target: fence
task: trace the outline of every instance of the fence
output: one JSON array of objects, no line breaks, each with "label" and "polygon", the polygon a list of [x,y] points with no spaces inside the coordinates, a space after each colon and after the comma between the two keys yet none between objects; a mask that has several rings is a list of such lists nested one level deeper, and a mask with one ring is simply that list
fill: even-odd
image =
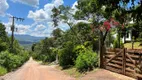
[{"label": "fence", "polygon": [[142,80],[142,50],[135,50],[119,49],[107,49],[103,57],[104,59],[103,58],[104,62],[104,68],[108,70],[112,71],[128,76]]}]

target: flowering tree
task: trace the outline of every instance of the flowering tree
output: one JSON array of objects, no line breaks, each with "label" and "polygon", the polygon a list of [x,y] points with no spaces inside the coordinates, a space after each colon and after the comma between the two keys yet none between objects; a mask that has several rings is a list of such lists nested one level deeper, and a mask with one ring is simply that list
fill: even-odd
[{"label": "flowering tree", "polygon": [[[105,52],[105,48],[104,43],[107,35],[111,28],[119,28],[117,27],[124,29],[124,24],[121,24],[113,18],[111,18],[103,22],[103,24],[98,27],[98,28],[100,32],[100,66],[102,69],[103,65],[103,61],[104,63],[103,58],[103,53]],[[91,26],[93,32],[96,27],[94,25],[94,28],[91,24]]]},{"label": "flowering tree", "polygon": [[[103,22],[104,23],[97,28],[101,31],[100,32],[102,39],[102,43],[101,41],[102,44],[100,45],[104,45],[104,42],[106,38],[107,34],[110,30],[112,28],[116,28],[121,26],[122,30],[124,28],[124,24],[121,24],[113,18],[111,18],[107,20]],[[95,26],[93,28],[93,25],[89,26],[91,27],[93,32],[94,32]],[[105,33],[103,36],[104,31]]]}]

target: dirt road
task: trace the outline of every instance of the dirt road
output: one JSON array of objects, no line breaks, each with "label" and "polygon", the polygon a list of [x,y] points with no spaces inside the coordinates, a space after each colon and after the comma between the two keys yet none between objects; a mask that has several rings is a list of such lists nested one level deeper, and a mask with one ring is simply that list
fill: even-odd
[{"label": "dirt road", "polygon": [[66,75],[62,72],[61,71],[56,69],[57,68],[53,68],[56,66],[47,66],[41,65],[35,61],[31,58],[29,61],[18,70],[14,72],[8,74],[0,78],[0,80],[75,80],[75,79],[71,77]]},{"label": "dirt road", "polygon": [[0,77],[0,80],[135,80],[133,79],[128,77],[115,73],[105,70],[101,69],[96,71],[97,72],[90,72],[84,76],[81,77],[76,79],[72,77],[68,76],[63,72],[62,71],[57,69],[57,68],[54,67],[56,66],[49,66],[45,65],[47,66],[42,65],[39,63],[35,61],[31,58],[30,59],[30,60],[24,64],[21,68],[14,72],[9,73],[4,76]]}]

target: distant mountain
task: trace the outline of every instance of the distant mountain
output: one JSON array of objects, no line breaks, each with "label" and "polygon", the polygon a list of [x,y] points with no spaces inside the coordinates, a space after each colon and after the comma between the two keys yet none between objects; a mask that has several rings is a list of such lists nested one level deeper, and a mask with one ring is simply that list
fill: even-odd
[{"label": "distant mountain", "polygon": [[[28,35],[14,35],[15,39],[18,40],[21,45],[30,45],[39,41],[45,38],[46,37],[36,37]],[[10,36],[12,35],[7,35]]]}]

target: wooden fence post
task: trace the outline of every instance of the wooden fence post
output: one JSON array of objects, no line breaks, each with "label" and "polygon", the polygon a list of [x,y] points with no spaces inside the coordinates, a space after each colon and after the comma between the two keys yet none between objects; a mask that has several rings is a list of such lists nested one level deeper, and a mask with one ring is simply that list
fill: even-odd
[{"label": "wooden fence post", "polygon": [[124,74],[125,76],[126,72],[125,69],[126,71],[126,53],[127,49],[125,47],[123,50],[122,58],[123,56],[122,67],[122,74]]}]

